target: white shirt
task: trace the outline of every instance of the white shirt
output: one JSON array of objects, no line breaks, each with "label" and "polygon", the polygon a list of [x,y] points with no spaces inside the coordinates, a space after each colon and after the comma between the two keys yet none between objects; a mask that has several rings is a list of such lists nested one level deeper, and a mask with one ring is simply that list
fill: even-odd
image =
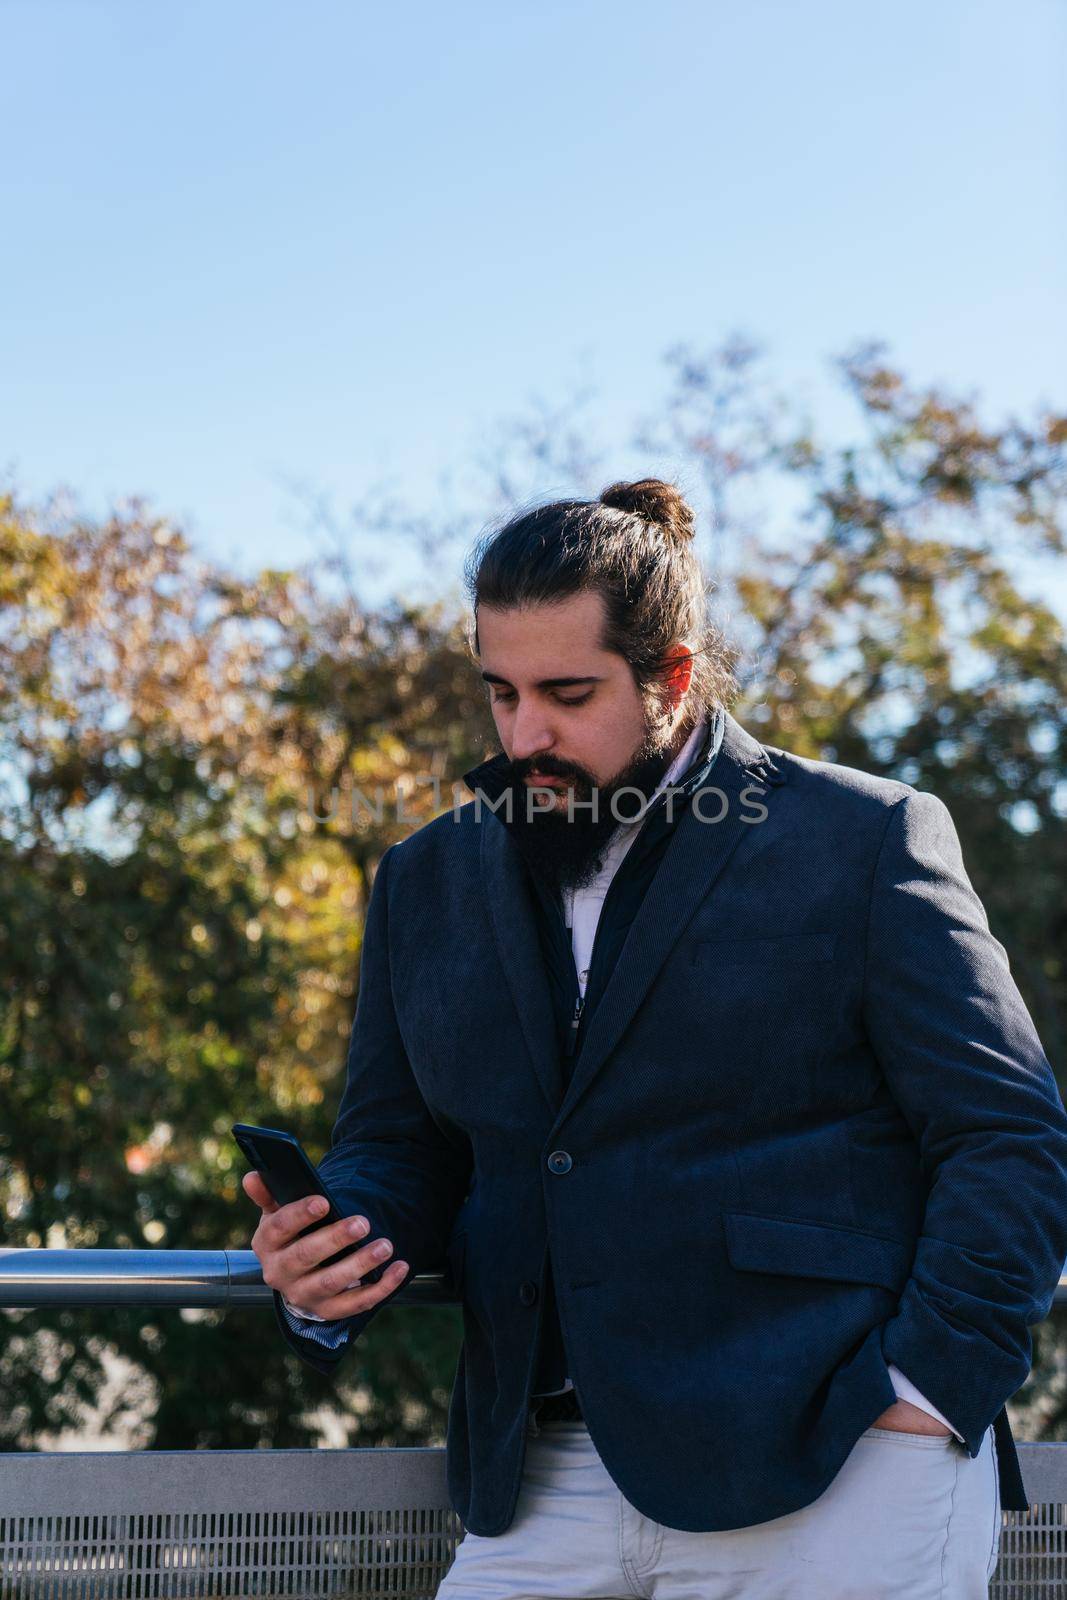
[{"label": "white shirt", "polygon": [[[612,878],[639,833],[644,819],[643,815],[631,822],[620,823],[610,838],[602,857],[600,869],[592,880],[580,889],[563,891],[564,914],[571,936],[572,949],[581,995],[585,995],[593,946],[601,912]],[[687,770],[696,758],[707,732],[707,722],[705,718],[696,725],[649,799],[648,804]],[[950,1429],[963,1442],[960,1434],[895,1365],[887,1364],[896,1395],[918,1406]],[[294,1318],[304,1316],[308,1322],[321,1322],[325,1319],[297,1312],[283,1297],[283,1303]],[[561,1389],[542,1393],[563,1394],[574,1388],[569,1376]]]}]

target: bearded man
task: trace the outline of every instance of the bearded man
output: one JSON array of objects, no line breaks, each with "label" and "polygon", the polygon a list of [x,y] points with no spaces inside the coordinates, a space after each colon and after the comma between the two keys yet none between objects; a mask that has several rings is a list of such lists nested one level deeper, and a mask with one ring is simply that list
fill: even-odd
[{"label": "bearded man", "polygon": [[[523,512],[481,543],[469,565],[473,639],[503,750],[464,775],[473,799],[385,850],[370,893],[344,1093],[322,1171],[349,1216],[308,1234],[312,1202],[276,1207],[254,1174],[244,1187],[263,1212],[253,1240],[287,1341],[316,1370],[330,1372],[405,1278],[447,1262],[463,1307],[464,1339],[447,1422],[447,1486],[466,1533],[438,1593],[462,1600],[656,1596],[658,1600],[977,1599],[996,1563],[1002,1507],[1027,1504],[1004,1405],[1029,1374],[1032,1324],[1046,1315],[1067,1251],[1067,1116],[1047,1058],[966,869],[948,808],[914,786],[763,745],[732,716],[733,654],[710,621],[689,506],[669,483],[645,480]],[[330,1267],[325,1259],[360,1237],[368,1243]]]}]

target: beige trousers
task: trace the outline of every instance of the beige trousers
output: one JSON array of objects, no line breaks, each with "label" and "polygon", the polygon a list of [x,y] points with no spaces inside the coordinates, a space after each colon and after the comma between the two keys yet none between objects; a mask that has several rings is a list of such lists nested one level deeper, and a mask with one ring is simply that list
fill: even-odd
[{"label": "beige trousers", "polygon": [[999,1549],[1001,1519],[993,1429],[988,1429],[978,1456],[971,1459],[955,1439],[871,1428],[861,1435],[832,1483],[814,1502],[796,1512],[743,1529],[707,1532],[676,1531],[643,1515],[622,1495],[601,1462],[583,1421],[541,1423],[540,1433],[528,1429],[524,1470],[515,1517],[503,1535],[486,1537],[467,1532],[437,1593],[445,1600],[892,1600],[986,1600]]}]

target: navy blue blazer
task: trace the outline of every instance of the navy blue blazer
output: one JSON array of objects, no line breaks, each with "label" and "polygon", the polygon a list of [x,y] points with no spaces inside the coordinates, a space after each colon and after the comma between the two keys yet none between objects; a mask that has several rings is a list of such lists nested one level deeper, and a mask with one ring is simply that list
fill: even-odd
[{"label": "navy blue blazer", "polygon": [[[886,1364],[894,1362],[963,1433],[970,1456],[1031,1367],[1030,1325],[1046,1316],[1067,1251],[1067,1114],[1034,1027],[966,872],[951,815],[939,799],[903,783],[760,746],[731,715],[708,791],[685,812],[625,941],[565,1090],[549,989],[516,846],[498,817],[474,799],[386,850],[371,889],[345,1088],[323,1172],[348,1211],[365,1213],[415,1273],[448,1267],[462,1296],[464,1338],[449,1409],[446,1468],[451,1502],[469,1531],[499,1535],[515,1515],[549,1247],[568,1364],[591,1438],[611,1477],[638,1510],[672,1528],[717,1531],[755,1524],[807,1506],[828,1487],[860,1435],[896,1399]],[[349,1345],[332,1353],[289,1329],[274,1295],[283,1335],[310,1365],[329,1372],[379,1309],[351,1318]]]}]

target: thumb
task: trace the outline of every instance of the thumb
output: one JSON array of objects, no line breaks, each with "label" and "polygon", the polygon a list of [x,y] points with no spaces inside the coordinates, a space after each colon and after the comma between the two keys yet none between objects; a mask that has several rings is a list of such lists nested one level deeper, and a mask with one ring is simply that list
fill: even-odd
[{"label": "thumb", "polygon": [[259,1173],[251,1170],[242,1176],[242,1186],[247,1196],[266,1213],[270,1214],[280,1209]]}]

